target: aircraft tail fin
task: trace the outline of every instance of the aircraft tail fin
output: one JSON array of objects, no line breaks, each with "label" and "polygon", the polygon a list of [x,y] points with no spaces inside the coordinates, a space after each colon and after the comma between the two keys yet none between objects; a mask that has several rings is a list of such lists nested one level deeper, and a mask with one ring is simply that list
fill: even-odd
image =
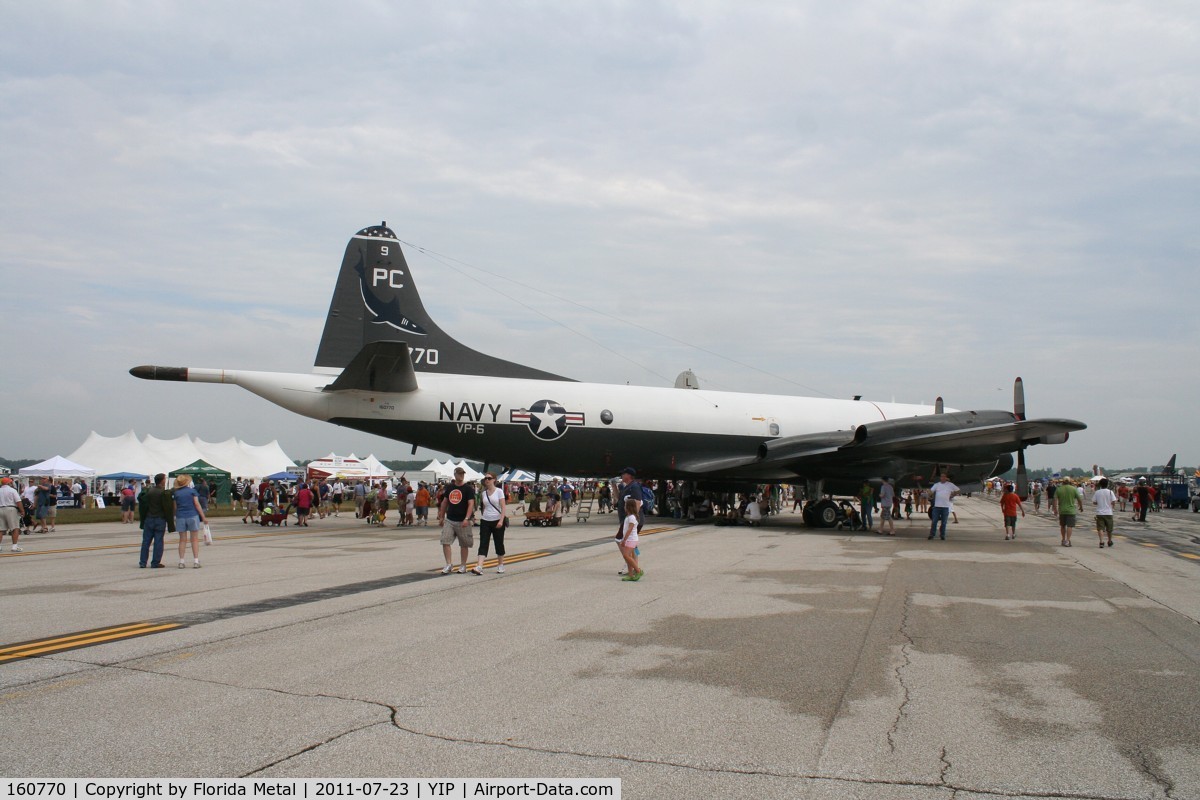
[{"label": "aircraft tail fin", "polygon": [[421,372],[552,380],[570,379],[484,354],[462,344],[446,333],[431,319],[423,304],[395,234],[385,223],[358,230],[347,245],[315,361],[317,368],[345,369],[370,344],[380,342],[405,343],[410,350],[413,370]]}]

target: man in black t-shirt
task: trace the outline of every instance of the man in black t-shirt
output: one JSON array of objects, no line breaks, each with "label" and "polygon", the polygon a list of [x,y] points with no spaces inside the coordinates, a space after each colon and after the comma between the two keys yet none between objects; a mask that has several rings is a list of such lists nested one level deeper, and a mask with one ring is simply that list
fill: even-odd
[{"label": "man in black t-shirt", "polygon": [[461,574],[467,574],[467,561],[470,549],[474,544],[473,528],[470,524],[475,508],[475,491],[473,485],[465,481],[465,470],[461,467],[454,470],[454,482],[446,487],[444,495],[439,503],[438,523],[442,525],[441,542],[445,564],[441,574],[449,574],[452,570],[451,548],[456,538],[460,544],[461,564],[457,572]]},{"label": "man in black t-shirt", "polygon": [[625,502],[627,498],[632,498],[637,502],[638,512],[638,532],[644,527],[645,517],[642,507],[643,501],[642,485],[636,478],[636,470],[630,466],[622,470],[616,512],[618,516],[618,530],[621,530],[626,515],[625,508]]},{"label": "man in black t-shirt", "polygon": [[[630,498],[636,501],[637,511],[637,529],[639,533],[644,526],[645,518],[643,507],[643,497],[642,484],[636,479],[636,470],[631,467],[627,467],[622,470],[617,490],[618,498],[615,511],[618,517],[617,537],[622,537],[624,522],[627,515],[626,508],[626,500]],[[626,570],[621,570],[618,574],[625,575]]]}]

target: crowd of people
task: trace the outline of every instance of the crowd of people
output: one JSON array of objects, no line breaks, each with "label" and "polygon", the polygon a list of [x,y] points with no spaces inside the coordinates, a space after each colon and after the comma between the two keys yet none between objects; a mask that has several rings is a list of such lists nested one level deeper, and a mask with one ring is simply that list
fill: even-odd
[{"label": "crowd of people", "polygon": [[84,487],[79,483],[78,493],[73,495],[74,486],[67,483],[56,483],[49,478],[30,478],[22,486],[6,475],[0,481],[0,510],[3,514],[4,529],[0,533],[0,551],[3,550],[4,533],[11,534],[12,552],[23,552],[19,542],[21,536],[37,533],[45,534],[57,530],[57,513],[59,505],[68,498],[80,506]]},{"label": "crowd of people", "polygon": [[[453,480],[430,484],[420,480],[414,485],[405,477],[374,480],[313,479],[294,483],[236,478],[231,491],[234,510],[243,510],[242,523],[249,524],[281,512],[286,518],[295,515],[297,526],[308,526],[312,517],[340,516],[343,506],[353,503],[355,517],[370,525],[387,526],[389,511],[397,510],[396,528],[429,526],[430,508],[435,509],[444,564],[441,573],[482,575],[493,547],[496,555],[496,573],[505,573],[505,534],[509,524],[510,498],[519,512],[538,511],[544,506],[550,513],[567,514],[584,490],[597,497],[600,513],[618,509],[618,538],[625,567],[620,575],[631,582],[641,578],[637,532],[627,526],[632,503],[639,529],[644,523],[642,505],[646,497],[639,483],[630,490],[636,472],[631,468],[624,473],[619,492],[608,481],[588,482],[581,487],[567,480],[527,485],[523,482],[501,487],[494,472],[485,473],[478,488],[466,479],[464,468],[455,469]],[[183,520],[183,513],[192,518],[191,507],[196,504],[198,524],[206,524],[207,497],[189,482],[185,487],[178,486],[169,494],[146,487],[135,497],[144,534],[140,566],[161,567],[162,537],[168,531],[180,530],[180,567],[185,565],[185,542],[193,545],[194,567],[199,567],[198,545],[183,536],[194,524]],[[477,526],[480,534],[474,564],[469,564]],[[458,568],[453,559],[457,545]]]},{"label": "crowd of people", "polygon": [[[697,492],[687,483],[638,481],[633,467],[623,470],[619,480],[574,482],[565,479],[501,485],[493,472],[483,476],[478,489],[459,467],[450,481],[410,483],[406,478],[348,480],[336,477],[295,481],[237,478],[231,485],[231,503],[245,523],[285,522],[294,514],[297,526],[308,527],[311,520],[338,516],[352,503],[355,517],[373,525],[387,525],[390,510],[396,509],[396,528],[429,526],[430,508],[435,510],[444,564],[442,573],[484,575],[485,563],[494,547],[497,573],[505,573],[505,535],[511,513],[548,514],[557,521],[585,496],[594,500],[599,514],[615,512],[618,522],[616,538],[624,564],[622,579],[636,582],[642,575],[638,534],[656,501],[664,503],[664,515],[687,520],[712,519],[720,524],[761,525],[770,514],[780,514],[790,501],[794,512],[808,501],[800,486],[764,485],[745,493]],[[1026,517],[1026,501],[1041,515],[1043,503],[1059,523],[1062,547],[1070,547],[1077,518],[1090,499],[1095,508],[1099,547],[1113,546],[1114,514],[1132,509],[1133,520],[1145,523],[1148,512],[1161,510],[1161,494],[1143,478],[1133,486],[1122,483],[1111,489],[1107,478],[1090,481],[1033,481],[1025,501],[1019,497],[1013,484],[998,480],[984,482],[986,496],[998,495],[1006,540],[1017,539],[1018,517]],[[207,517],[210,504],[215,503],[217,487],[200,476],[178,475],[169,491],[164,473],[147,482],[127,481],[115,492],[125,525],[137,522],[144,533],[138,566],[161,569],[165,534],[178,531],[178,567],[184,568],[189,547],[194,568],[200,568],[200,541],[210,534]],[[864,481],[855,505],[844,498],[838,507],[838,525],[895,536],[895,520],[927,513],[931,521],[928,539],[946,539],[947,523],[958,523],[953,501],[961,492],[944,473],[929,487],[897,490],[889,477],[878,485]],[[28,480],[23,487],[7,476],[0,481],[0,520],[12,538],[12,552],[21,552],[20,536],[56,531],[57,507],[67,500],[80,508],[88,488],[82,481],[56,483],[47,478]],[[474,565],[469,564],[476,526],[480,532]]]}]

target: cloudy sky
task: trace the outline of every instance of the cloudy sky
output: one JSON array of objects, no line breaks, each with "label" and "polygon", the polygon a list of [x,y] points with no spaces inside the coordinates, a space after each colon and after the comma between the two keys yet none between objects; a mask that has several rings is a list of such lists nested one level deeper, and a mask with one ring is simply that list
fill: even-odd
[{"label": "cloudy sky", "polygon": [[1156,465],[1178,450],[1181,464],[1200,462],[1196,416],[1200,222],[1200,10],[1193,2],[823,3],[19,2],[0,0],[0,256],[8,369],[0,385],[4,457],[45,457],[74,450],[91,431],[279,442],[296,459],[347,451],[406,458],[407,446],[296,417],[234,387],[141,382],[126,372],[139,364],[303,371],[311,367],[343,249],[355,230],[385,219],[402,240],[442,255],[406,252],[427,307],[447,330],[478,349],[584,380],[664,386],[689,367],[707,388],[920,402],[942,395],[953,408],[1009,408],[1013,377],[1024,376],[1030,415],[1076,417],[1091,426],[1064,446],[1032,448],[1031,466]]}]

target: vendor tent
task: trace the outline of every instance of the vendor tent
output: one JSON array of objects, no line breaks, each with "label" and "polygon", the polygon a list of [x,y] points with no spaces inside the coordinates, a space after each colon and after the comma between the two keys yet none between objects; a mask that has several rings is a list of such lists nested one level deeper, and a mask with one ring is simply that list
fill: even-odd
[{"label": "vendor tent", "polygon": [[463,468],[465,472],[465,479],[469,481],[477,481],[482,478],[482,474],[473,468],[464,461],[456,462],[449,458],[444,464],[435,459],[425,466],[425,471],[430,471],[435,473],[439,479],[452,480],[454,477],[454,470],[459,467]]},{"label": "vendor tent", "polygon": [[214,466],[201,459],[182,467],[170,471],[174,475],[184,474],[192,476],[193,480],[199,477],[203,477],[210,487],[216,484],[217,488],[217,502],[230,503],[231,474],[227,471]]},{"label": "vendor tent", "polygon": [[331,453],[325,457],[309,462],[306,468],[309,477],[315,479],[338,477],[349,480],[376,480],[388,477],[390,471],[373,455],[361,458],[353,454],[341,457]]},{"label": "vendor tent", "polygon": [[60,456],[55,457],[19,470],[19,476],[40,477],[44,476],[53,478],[64,477],[92,477],[96,474],[93,468],[79,464]]},{"label": "vendor tent", "polygon": [[98,480],[128,481],[133,480],[147,480],[149,475],[130,472],[118,472],[114,473],[96,476]]},{"label": "vendor tent", "polygon": [[285,471],[274,473],[265,477],[265,480],[274,481],[294,482],[299,480],[300,475]]},{"label": "vendor tent", "polygon": [[497,479],[499,483],[519,482],[522,483],[531,483],[535,481],[535,476],[527,471],[520,469],[514,469],[500,475]]},{"label": "vendor tent", "polygon": [[464,461],[460,461],[456,463],[447,462],[446,466],[452,479],[454,470],[460,467],[464,469],[465,473],[465,479],[468,481],[480,481],[484,474],[476,470]]}]

